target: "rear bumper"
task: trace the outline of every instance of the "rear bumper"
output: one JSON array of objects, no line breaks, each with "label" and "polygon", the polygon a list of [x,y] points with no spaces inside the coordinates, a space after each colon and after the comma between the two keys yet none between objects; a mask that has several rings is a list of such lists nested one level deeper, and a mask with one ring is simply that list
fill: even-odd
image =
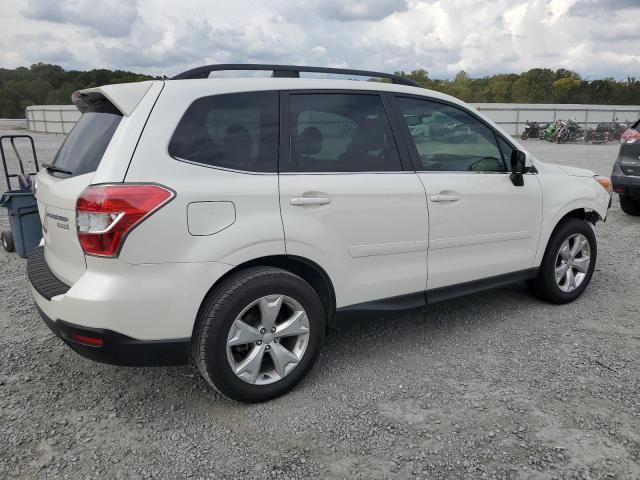
[{"label": "rear bumper", "polygon": [[[60,337],[67,345],[80,355],[89,359],[104,363],[123,366],[168,366],[183,365],[188,362],[191,344],[190,339],[147,341],[137,340],[127,336],[110,330],[82,327],[60,320],[55,321],[48,317],[38,306],[38,311],[44,322],[56,336]],[[73,339],[74,334],[94,337],[102,339],[102,346],[93,346],[78,342]]]},{"label": "rear bumper", "polygon": [[[186,363],[189,357],[192,333],[200,305],[211,287],[232,266],[214,262],[131,265],[118,259],[106,259],[87,257],[87,269],[73,285],[67,285],[60,281],[50,269],[42,250],[38,249],[28,260],[27,269],[33,295],[42,317],[51,330],[77,352],[85,357],[102,362],[128,366],[177,365]],[[74,340],[74,334],[101,339],[99,347]]]}]

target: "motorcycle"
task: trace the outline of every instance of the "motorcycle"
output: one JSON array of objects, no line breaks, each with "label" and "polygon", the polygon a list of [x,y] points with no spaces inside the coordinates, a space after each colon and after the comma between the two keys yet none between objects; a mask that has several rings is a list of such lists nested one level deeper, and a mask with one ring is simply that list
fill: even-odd
[{"label": "motorcycle", "polygon": [[572,120],[568,120],[564,121],[559,121],[559,125],[554,134],[552,141],[559,143],[574,142],[582,140],[584,137],[584,129],[578,124]]},{"label": "motorcycle", "polygon": [[558,126],[557,122],[553,122],[549,124],[548,124],[546,128],[542,131],[540,138],[544,140],[551,141],[554,137],[556,130]]},{"label": "motorcycle", "polygon": [[529,138],[539,138],[540,136],[541,128],[539,123],[535,121],[532,122],[526,121],[526,125],[521,135],[521,140],[525,140]]}]

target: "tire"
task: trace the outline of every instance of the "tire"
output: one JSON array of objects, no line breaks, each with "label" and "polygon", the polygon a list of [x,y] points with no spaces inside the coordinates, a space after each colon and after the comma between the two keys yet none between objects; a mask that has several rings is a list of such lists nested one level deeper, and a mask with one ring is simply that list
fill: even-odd
[{"label": "tire", "polygon": [[[285,270],[269,267],[255,267],[235,273],[210,292],[199,312],[192,344],[192,355],[195,363],[204,379],[221,394],[233,400],[250,403],[263,402],[285,394],[300,382],[310,370],[316,361],[323,343],[325,330],[325,312],[316,291],[300,277]],[[276,337],[277,333],[259,331],[263,325],[269,326],[268,315],[262,315],[262,307],[269,313],[279,298],[282,303],[273,328],[280,328],[303,310],[308,322],[306,335]],[[240,371],[252,355],[263,359],[249,371]],[[239,319],[243,321],[243,327],[250,326],[243,334],[236,326]],[[278,373],[276,358],[285,358],[289,363],[282,363]],[[283,354],[284,347],[293,357]],[[228,342],[236,342],[238,345],[228,346]],[[297,356],[297,363],[290,361]],[[231,336],[232,328],[236,336]]]},{"label": "tire", "polygon": [[0,239],[3,247],[5,251],[10,252],[14,252],[15,250],[15,246],[12,232],[10,231],[2,231],[0,234]]},{"label": "tire", "polygon": [[640,216],[640,200],[635,200],[626,196],[620,195],[619,197],[621,209],[627,214],[633,216]]},{"label": "tire", "polygon": [[[560,223],[556,228],[549,241],[543,258],[537,278],[528,281],[527,285],[535,296],[550,303],[563,304],[574,301],[582,294],[589,284],[595,267],[597,256],[597,243],[593,229],[587,221],[576,218],[568,218]],[[582,250],[583,256],[578,256],[570,263],[562,256],[561,249],[567,240],[570,246],[576,244],[571,242],[571,238],[576,239],[583,238],[588,244],[588,250]],[[556,279],[556,268],[566,267],[567,263],[572,266],[575,261],[575,266],[566,269],[560,284]],[[580,283],[574,288],[570,286],[569,270],[571,270],[575,283]],[[589,256],[588,266],[585,267],[584,257]],[[582,270],[578,270],[578,264]]]},{"label": "tire", "polygon": [[526,130],[521,134],[521,139],[526,141],[529,136],[529,132],[530,131]]}]

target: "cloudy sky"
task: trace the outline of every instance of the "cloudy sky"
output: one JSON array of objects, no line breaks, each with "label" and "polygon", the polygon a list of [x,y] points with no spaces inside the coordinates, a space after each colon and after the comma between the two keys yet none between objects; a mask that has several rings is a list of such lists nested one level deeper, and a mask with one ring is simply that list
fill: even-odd
[{"label": "cloudy sky", "polygon": [[534,67],[565,68],[577,71],[586,78],[640,76],[640,0],[247,0],[0,0],[0,67],[10,68],[42,61],[77,69],[118,68],[147,73],[172,75],[190,67],[210,63],[286,63],[346,67],[391,71],[424,68],[434,78],[449,78],[462,68],[474,76],[505,72],[520,72]]}]

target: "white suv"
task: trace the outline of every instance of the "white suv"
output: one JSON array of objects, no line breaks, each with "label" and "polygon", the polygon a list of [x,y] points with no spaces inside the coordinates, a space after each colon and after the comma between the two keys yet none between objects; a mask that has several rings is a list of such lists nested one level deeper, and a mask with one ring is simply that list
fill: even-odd
[{"label": "white suv", "polygon": [[[524,280],[536,295],[553,303],[569,303],[585,291],[594,270],[597,249],[592,224],[606,217],[611,198],[609,181],[585,170],[542,164],[490,120],[455,98],[417,87],[402,78],[382,73],[306,67],[251,65],[221,65],[197,68],[169,80],[105,86],[75,92],[73,100],[83,114],[51,163],[37,175],[36,194],[43,226],[43,242],[27,263],[36,303],[47,325],[78,353],[92,359],[122,365],[176,365],[193,359],[206,381],[229,398],[250,402],[263,401],[287,392],[306,375],[318,357],[325,333],[341,311],[408,309]],[[273,78],[208,78],[211,71],[224,69],[273,70]],[[301,71],[382,77],[390,82],[298,78]]]}]

